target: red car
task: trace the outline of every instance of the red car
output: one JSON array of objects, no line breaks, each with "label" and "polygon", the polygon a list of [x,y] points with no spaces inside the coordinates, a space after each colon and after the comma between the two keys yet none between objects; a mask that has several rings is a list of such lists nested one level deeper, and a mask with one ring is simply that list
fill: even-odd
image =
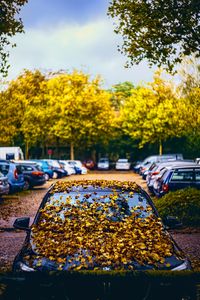
[{"label": "red car", "polygon": [[91,170],[94,170],[96,166],[95,162],[92,160],[87,160],[83,162],[83,165],[87,168]]}]

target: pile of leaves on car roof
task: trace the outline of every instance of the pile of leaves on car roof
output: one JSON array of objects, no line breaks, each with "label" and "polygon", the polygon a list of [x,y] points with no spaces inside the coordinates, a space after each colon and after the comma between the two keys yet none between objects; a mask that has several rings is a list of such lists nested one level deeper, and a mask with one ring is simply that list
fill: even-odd
[{"label": "pile of leaves on car roof", "polygon": [[[50,192],[51,195],[44,207],[40,211],[40,215],[38,224],[32,227],[32,242],[37,250],[38,258],[42,256],[58,263],[61,270],[64,265],[67,257],[71,270],[109,268],[118,270],[125,269],[135,269],[131,263],[133,260],[142,266],[147,264],[156,266],[165,263],[165,258],[172,255],[173,251],[173,246],[169,236],[164,230],[160,219],[153,213],[150,205],[133,207],[130,211],[128,204],[129,199],[133,198],[134,193],[140,190],[138,186],[132,182],[108,181],[101,181],[73,181],[57,182]],[[100,190],[105,192],[105,189],[110,189],[110,193],[99,193]],[[71,190],[75,192],[75,197],[72,202]]]}]

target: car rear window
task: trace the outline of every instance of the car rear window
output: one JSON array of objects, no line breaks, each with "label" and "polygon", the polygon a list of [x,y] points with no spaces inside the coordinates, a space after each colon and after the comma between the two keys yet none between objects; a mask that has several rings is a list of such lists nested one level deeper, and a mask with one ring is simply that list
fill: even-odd
[{"label": "car rear window", "polygon": [[[91,205],[92,203],[97,202],[100,208],[102,203],[102,205],[110,202],[113,196],[116,197],[112,191],[108,191],[98,190],[92,191],[89,190],[85,191],[73,191],[69,193],[56,193],[52,194],[46,203],[45,202],[45,207],[48,207],[50,205],[51,209],[54,207],[60,207],[59,215],[63,220],[67,206],[66,203],[69,203],[69,207],[74,206],[78,207],[84,205],[82,204],[87,203],[87,205]],[[152,208],[149,203],[146,197],[142,194],[137,192],[131,193],[117,192],[118,199],[115,200],[118,206],[116,212],[108,211],[108,218],[111,218],[112,221],[118,221],[124,218],[124,215],[131,215],[133,209],[138,213],[139,218],[144,218],[148,216],[152,213]]]},{"label": "car rear window", "polygon": [[0,172],[5,176],[8,174],[9,170],[9,165],[7,164],[0,164]]},{"label": "car rear window", "polygon": [[175,170],[172,176],[171,181],[193,181],[193,170],[191,169],[187,169],[189,170]]}]

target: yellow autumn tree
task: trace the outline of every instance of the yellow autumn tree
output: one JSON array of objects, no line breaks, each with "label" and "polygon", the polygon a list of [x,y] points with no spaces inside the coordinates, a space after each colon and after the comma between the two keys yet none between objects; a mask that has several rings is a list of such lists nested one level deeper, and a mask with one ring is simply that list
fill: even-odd
[{"label": "yellow autumn tree", "polygon": [[163,142],[169,138],[182,136],[186,125],[184,116],[187,110],[186,107],[186,103],[181,99],[176,96],[171,83],[161,78],[161,71],[155,73],[153,82],[146,87],[142,87],[139,89],[132,91],[132,95],[128,98],[121,112],[121,118],[125,132],[131,136],[131,137],[140,141],[139,146],[142,147],[147,143],[159,143],[159,154],[162,154],[163,150],[162,148]]},{"label": "yellow autumn tree", "polygon": [[50,122],[51,120],[49,117],[47,108],[48,108],[47,98],[45,96],[46,77],[38,70],[34,71],[25,70],[23,73],[14,80],[10,82],[8,87],[6,91],[4,91],[2,96],[7,104],[6,110],[6,114],[4,118],[5,122],[11,119],[12,121],[13,128],[10,127],[9,140],[17,135],[21,135],[26,147],[26,157],[28,157],[28,153],[29,147],[33,145],[39,141],[44,142],[48,138]]},{"label": "yellow autumn tree", "polygon": [[102,89],[100,85],[101,81],[99,76],[92,80],[91,81],[89,75],[82,73],[84,72],[74,71],[70,74],[60,74],[51,78],[47,84],[47,94],[50,112],[51,116],[54,120],[54,124],[51,129],[52,134],[63,140],[70,145],[70,155],[71,159],[74,159],[74,147],[79,147],[80,144],[84,144],[86,147],[97,143],[98,142],[104,143],[108,140],[112,130],[112,123],[114,116],[110,102],[110,94]]}]

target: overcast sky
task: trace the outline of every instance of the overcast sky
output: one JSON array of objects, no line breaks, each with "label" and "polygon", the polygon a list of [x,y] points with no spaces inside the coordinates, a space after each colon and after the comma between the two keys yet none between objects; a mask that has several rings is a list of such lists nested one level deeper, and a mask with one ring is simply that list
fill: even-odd
[{"label": "overcast sky", "polygon": [[106,15],[109,0],[30,0],[23,8],[20,15],[24,23],[25,33],[16,35],[13,41],[17,43],[17,47],[12,49],[10,55],[10,64],[9,79],[15,78],[24,68],[32,69],[53,70],[65,69],[72,72],[73,68],[87,72],[93,76],[100,74],[104,81],[104,86],[108,88],[117,83],[125,81],[130,81],[136,84],[144,82],[152,81],[153,74],[153,70],[148,67],[146,62],[128,69],[124,68],[126,58],[117,51],[117,45],[120,44],[121,38],[114,33],[113,20]]}]

